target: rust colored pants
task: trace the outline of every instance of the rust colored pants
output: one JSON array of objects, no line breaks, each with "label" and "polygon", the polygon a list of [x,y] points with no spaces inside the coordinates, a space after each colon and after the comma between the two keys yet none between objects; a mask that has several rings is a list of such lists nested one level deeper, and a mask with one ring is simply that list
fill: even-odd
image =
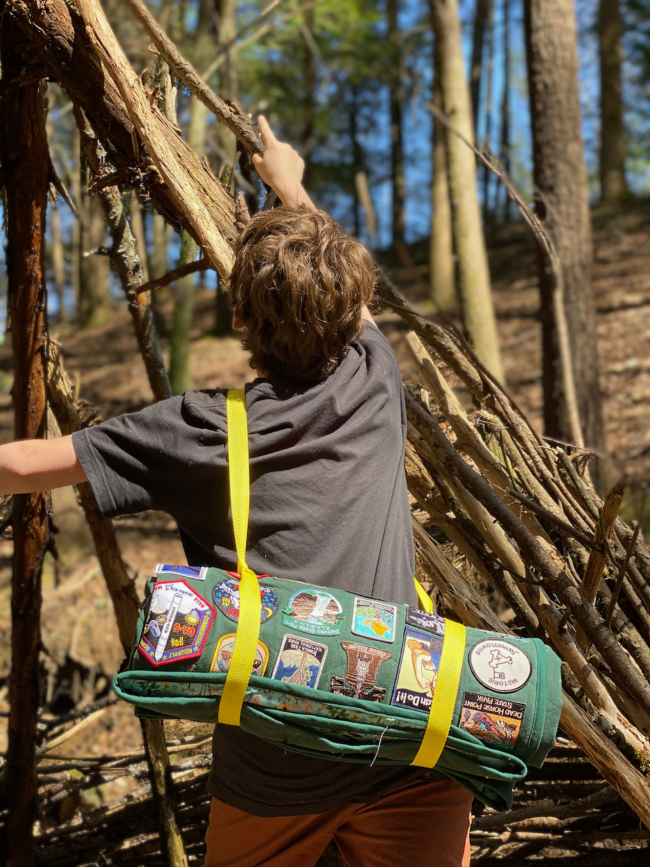
[{"label": "rust colored pants", "polygon": [[350,804],[324,813],[300,816],[263,818],[249,814],[213,799],[206,838],[207,854],[204,867],[313,867],[331,840],[335,839],[347,867],[470,867],[469,831],[472,796],[454,781],[431,783],[416,782],[397,789],[373,804]]}]

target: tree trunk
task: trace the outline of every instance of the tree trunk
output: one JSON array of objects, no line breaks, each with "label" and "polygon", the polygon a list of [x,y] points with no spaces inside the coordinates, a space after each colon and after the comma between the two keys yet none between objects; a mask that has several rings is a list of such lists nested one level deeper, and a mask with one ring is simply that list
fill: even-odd
[{"label": "tree trunk", "polygon": [[[190,274],[177,281],[175,293],[176,299],[171,341],[170,379],[173,394],[180,394],[192,387],[192,381],[190,371],[190,340],[193,314],[194,284],[194,274]],[[188,233],[183,231],[179,267],[196,259],[197,245]]]},{"label": "tree trunk", "polygon": [[601,124],[600,173],[601,191],[601,201],[608,204],[619,203],[630,196],[625,174],[626,136],[623,119],[623,107],[621,77],[623,24],[620,11],[619,0],[600,0],[598,18],[601,92],[600,96]]},{"label": "tree trunk", "polygon": [[[47,197],[49,177],[43,82],[34,82],[6,90],[2,99],[2,163],[5,185],[6,256],[8,283],[8,302],[13,348],[14,381],[13,394],[16,439],[43,439],[46,435],[46,405],[45,386],[46,296],[44,258]],[[39,666],[42,562],[49,539],[49,494],[45,492],[31,495],[15,495],[13,503],[14,550],[11,598],[12,644],[9,702],[8,748],[3,782],[8,807],[5,849],[8,867],[30,867],[33,863],[33,827],[37,811],[37,784],[34,753],[39,697]],[[25,65],[21,50],[22,35],[2,4],[0,43],[3,78],[19,77]]]},{"label": "tree trunk", "polygon": [[[495,377],[503,379],[502,369],[494,310],[491,294],[489,271],[477,194],[476,169],[475,157],[467,145],[451,132],[446,131],[449,187],[452,211],[454,243],[457,260],[458,285],[465,330],[479,358]],[[431,0],[435,40],[440,56],[440,77],[444,110],[455,128],[467,139],[473,142],[473,126],[469,90],[465,76],[461,39],[461,31],[457,0]]]},{"label": "tree trunk", "polygon": [[[231,44],[236,37],[237,27],[236,15],[237,11],[237,0],[219,0],[219,42],[220,50],[225,50],[227,46]],[[228,295],[224,290],[222,280],[218,277],[215,302],[215,316],[214,335],[219,336],[225,336],[232,333],[232,316]],[[228,49],[225,62],[221,68],[220,82],[222,99],[233,100],[237,99],[238,81],[236,58],[236,52]],[[237,149],[237,138],[223,124],[219,124],[219,140],[221,149],[225,156],[226,164],[234,172]]]},{"label": "tree trunk", "polygon": [[[177,282],[174,295],[175,303],[170,348],[170,379],[173,394],[180,394],[192,387],[192,381],[190,371],[190,337],[193,318],[195,286],[195,275],[188,275]],[[214,57],[215,45],[211,28],[211,3],[207,0],[201,0],[194,47],[194,63],[199,70],[205,69]],[[205,157],[208,109],[196,96],[190,98],[190,113],[187,136],[188,146],[201,158]],[[196,259],[197,245],[193,238],[184,230],[181,237],[181,252],[179,262],[179,267]],[[224,134],[236,145],[236,140],[233,134],[219,123],[219,139],[223,148]],[[225,0],[220,5],[221,13],[231,0]],[[220,41],[224,19],[220,16]]]},{"label": "tree trunk", "polygon": [[72,160],[73,186],[71,193],[78,217],[73,221],[71,235],[71,284],[73,300],[73,317],[77,317],[79,309],[80,289],[81,256],[82,252],[81,245],[81,227],[83,198],[81,172],[81,150],[80,137],[76,127],[72,132]]},{"label": "tree trunk", "polygon": [[[430,283],[432,300],[438,309],[444,310],[454,305],[456,298],[453,251],[452,221],[448,182],[445,128],[434,117],[433,124],[433,135],[432,158],[433,163],[431,232],[429,253]],[[440,53],[434,44],[434,68],[433,99],[434,105],[443,110],[442,90],[441,86]]]},{"label": "tree trunk", "polygon": [[63,322],[67,321],[67,315],[64,298],[65,278],[65,261],[58,206],[58,201],[52,203],[50,209],[50,217],[52,238],[51,253],[53,276],[57,296],[58,308],[58,321]]},{"label": "tree trunk", "polygon": [[81,249],[79,301],[77,314],[78,322],[82,328],[92,328],[102,326],[111,314],[110,291],[110,263],[107,255],[98,255],[90,252],[100,248],[106,248],[107,235],[102,206],[97,196],[84,193],[82,195],[81,228]]},{"label": "tree trunk", "polygon": [[[500,159],[507,173],[510,174],[511,165],[510,154],[510,118],[509,103],[511,68],[510,59],[510,0],[503,0],[503,86],[501,108],[501,126]],[[504,206],[503,218],[506,223],[511,222],[511,198],[501,183],[498,188],[498,196],[503,195],[505,201]]]},{"label": "tree trunk", "polygon": [[476,0],[476,4],[472,42],[472,52],[470,74],[470,89],[474,127],[474,140],[477,138],[478,117],[480,105],[480,95],[483,65],[483,59],[486,25],[491,12],[492,0]]},{"label": "tree trunk", "polygon": [[402,102],[404,98],[402,76],[402,52],[398,21],[398,0],[387,0],[387,16],[389,44],[389,66],[391,161],[392,205],[392,227],[393,243],[403,242],[405,227],[405,189],[402,123]]},{"label": "tree trunk", "polygon": [[[576,26],[572,0],[527,0],[524,8],[534,162],[534,184],[538,191],[537,210],[554,243],[562,267],[566,315],[580,421],[586,446],[605,452],[600,392],[595,309],[591,278],[593,253],[587,182],[584,161],[577,71]],[[559,328],[553,309],[553,275],[539,258],[540,297],[543,337],[544,424],[546,435],[571,442],[571,425],[560,365]]]},{"label": "tree trunk", "polygon": [[314,136],[315,81],[315,60],[313,47],[314,37],[314,5],[310,2],[303,2],[304,27],[303,34],[303,67],[304,85],[303,108],[302,153],[305,164],[303,182],[306,188],[310,190],[311,182],[311,162],[310,157],[315,143]]}]

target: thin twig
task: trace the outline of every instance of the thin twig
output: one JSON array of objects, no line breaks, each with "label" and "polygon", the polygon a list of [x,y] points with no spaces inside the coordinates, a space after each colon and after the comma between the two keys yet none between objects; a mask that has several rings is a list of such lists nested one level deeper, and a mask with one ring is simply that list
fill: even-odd
[{"label": "thin twig", "polygon": [[611,628],[611,623],[615,608],[626,573],[628,565],[634,549],[640,530],[640,524],[634,521],[633,528],[633,535],[626,551],[624,559],[620,565],[619,571],[616,583],[608,608],[605,621],[608,628]]},{"label": "thin twig", "polygon": [[150,291],[165,287],[182,278],[193,273],[208,270],[213,267],[211,263],[207,258],[204,257],[194,262],[188,263],[173,270],[167,273],[161,277],[143,284],[137,289],[137,294],[140,295]]},{"label": "thin twig", "polygon": [[543,507],[511,488],[508,492],[534,513],[576,539],[591,550],[602,550],[600,545],[594,542],[594,540],[582,533],[570,524],[559,518]]}]

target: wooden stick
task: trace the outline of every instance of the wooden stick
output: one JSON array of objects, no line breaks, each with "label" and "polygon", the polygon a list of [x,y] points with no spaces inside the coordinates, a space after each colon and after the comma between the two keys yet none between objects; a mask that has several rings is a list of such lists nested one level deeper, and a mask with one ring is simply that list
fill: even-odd
[{"label": "wooden stick", "polygon": [[[112,256],[127,302],[127,306],[133,322],[135,334],[151,388],[157,402],[172,397],[171,384],[161,352],[152,312],[143,293],[143,273],[136,242],[124,209],[121,195],[117,186],[104,186],[97,192],[113,242]],[[75,116],[89,164],[96,177],[101,177],[108,169],[99,156],[97,139],[92,129],[80,110],[75,107]]]},{"label": "wooden stick", "polygon": [[573,537],[590,550],[596,550],[597,543],[591,538],[577,530],[569,523],[560,519],[554,514],[512,488],[509,491],[510,495],[516,498],[531,511]]},{"label": "wooden stick", "polygon": [[619,572],[615,588],[612,595],[607,612],[606,619],[606,624],[610,629],[615,607],[625,578],[628,565],[636,543],[640,529],[640,525],[635,522],[633,535],[627,550],[623,561],[620,566]]},{"label": "wooden stick", "polygon": [[577,743],[602,774],[605,780],[610,784],[638,815],[643,823],[650,829],[650,788],[643,775],[631,765],[597,727],[593,724],[573,701],[565,693],[560,725],[569,737]]},{"label": "wooden stick", "polygon": [[184,59],[174,44],[164,32],[144,5],[134,0],[126,0],[132,12],[138,19],[152,40],[160,55],[192,93],[226,125],[246,148],[250,154],[264,152],[265,148],[262,140],[251,118],[233,101],[224,102],[208,87],[191,64]]},{"label": "wooden stick", "polygon": [[210,262],[206,258],[202,258],[194,262],[191,262],[170,271],[161,277],[142,284],[136,290],[137,294],[140,295],[169,285],[184,277],[194,273],[207,270],[211,268]]},{"label": "wooden stick", "polygon": [[[624,494],[626,485],[624,481],[620,481],[608,492],[602,511],[602,521],[597,525],[594,538],[594,542],[598,549],[594,548],[590,553],[587,566],[580,589],[583,597],[593,605],[607,559],[607,545],[613,537],[617,516]],[[582,627],[578,626],[576,634],[578,643],[585,653],[588,653],[589,641]]]},{"label": "wooden stick", "polygon": [[406,391],[405,395],[410,414],[419,421],[420,429],[431,444],[435,444],[444,457],[446,466],[472,495],[487,508],[490,513],[517,542],[521,555],[537,572],[548,590],[556,595],[585,630],[609,666],[621,686],[641,704],[646,712],[650,714],[650,685],[628,658],[599,615],[581,595],[566,574],[559,569],[552,559],[517,517],[490,487],[486,480],[465,463],[433,419]]},{"label": "wooden stick", "polygon": [[[8,289],[8,312],[11,325],[14,380],[12,391],[15,440],[46,439],[45,349],[48,339],[46,330],[45,233],[48,186],[48,148],[45,123],[44,84],[36,80],[6,92],[2,98],[2,166],[5,189],[6,252]],[[11,583],[11,665],[9,684],[8,748],[3,783],[7,804],[5,854],[7,867],[30,867],[33,863],[33,828],[37,813],[37,790],[34,752],[39,702],[39,661],[41,618],[41,575],[44,556],[50,539],[49,492],[15,495],[13,499],[13,555]],[[0,26],[0,47],[3,75],[12,80],[24,69],[21,33],[4,8]]]},{"label": "wooden stick", "polygon": [[199,159],[184,143],[170,122],[156,107],[151,105],[140,79],[127,60],[97,0],[79,0],[76,5],[86,24],[87,30],[106,70],[119,90],[133,124],[180,211],[193,228],[204,250],[221,276],[228,277],[234,257],[230,245],[235,239],[234,216],[234,202],[223,186],[212,174],[207,164]]}]

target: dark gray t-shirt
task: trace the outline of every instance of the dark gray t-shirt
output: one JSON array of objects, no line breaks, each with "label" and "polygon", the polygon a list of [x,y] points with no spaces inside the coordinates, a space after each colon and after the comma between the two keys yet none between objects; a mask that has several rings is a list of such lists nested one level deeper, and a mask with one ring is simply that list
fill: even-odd
[{"label": "dark gray t-shirt", "polygon": [[[310,386],[258,378],[246,387],[251,475],[251,494],[247,562],[255,572],[339,588],[387,601],[418,605],[413,583],[414,557],[409,507],[403,464],[406,424],[400,372],[393,351],[376,327],[368,323],[335,372],[326,381]],[[169,399],[134,414],[127,414],[73,435],[74,446],[103,512],[108,517],[151,509],[165,510],[177,521],[188,563],[236,570],[237,562],[229,505],[227,454],[226,390],[205,390]],[[322,812],[345,803],[373,801],[393,787],[423,774],[420,769],[367,767],[303,757],[268,744],[231,726],[216,726],[210,787],[213,796],[256,815],[293,815]]]}]

